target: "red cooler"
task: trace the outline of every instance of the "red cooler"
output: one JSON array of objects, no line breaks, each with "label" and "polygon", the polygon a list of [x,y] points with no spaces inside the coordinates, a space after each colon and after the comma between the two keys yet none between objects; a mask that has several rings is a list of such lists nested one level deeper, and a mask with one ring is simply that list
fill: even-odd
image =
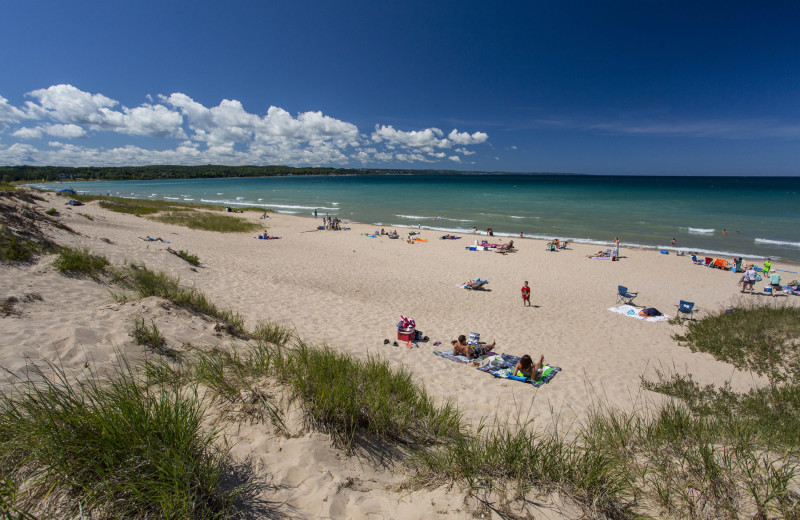
[{"label": "red cooler", "polygon": [[413,341],[415,338],[415,334],[416,332],[414,328],[402,328],[398,330],[398,335],[397,333],[398,340],[405,341]]}]

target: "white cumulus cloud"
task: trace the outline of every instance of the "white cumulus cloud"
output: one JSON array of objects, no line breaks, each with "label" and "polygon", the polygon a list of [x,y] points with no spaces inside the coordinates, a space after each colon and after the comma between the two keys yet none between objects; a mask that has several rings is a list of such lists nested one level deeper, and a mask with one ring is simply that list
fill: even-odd
[{"label": "white cumulus cloud", "polygon": [[[399,130],[390,125],[376,124],[373,133],[361,133],[356,124],[313,110],[293,114],[278,106],[269,106],[265,112],[251,112],[237,99],[223,99],[215,106],[206,106],[181,92],[145,96],[145,102],[131,108],[102,93],[89,92],[68,84],[59,84],[26,93],[29,99],[21,106],[15,106],[0,95],[0,133],[8,137],[0,147],[0,164],[63,165],[67,166],[96,165],[102,166],[160,164],[231,164],[342,165],[355,164],[379,166],[394,162],[425,163],[460,160],[459,156],[445,153],[455,147],[455,153],[465,156],[475,154],[466,147],[486,142],[488,135],[482,132],[460,132],[454,129],[448,134],[435,127],[409,131]],[[36,146],[20,141],[41,139],[47,135],[58,140]],[[124,136],[144,136],[135,143],[126,143]],[[63,141],[81,138],[80,144]]]},{"label": "white cumulus cloud", "polygon": [[43,131],[38,127],[33,128],[27,127],[22,127],[13,132],[12,136],[22,139],[37,139],[41,138]]},{"label": "white cumulus cloud", "polygon": [[50,136],[65,138],[81,138],[87,135],[86,131],[82,127],[72,124],[53,124],[41,127],[39,128]]}]

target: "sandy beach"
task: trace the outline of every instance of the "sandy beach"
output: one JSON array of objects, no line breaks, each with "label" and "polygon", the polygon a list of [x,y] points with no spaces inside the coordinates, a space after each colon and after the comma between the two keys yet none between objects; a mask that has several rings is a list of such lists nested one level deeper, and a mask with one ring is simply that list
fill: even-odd
[{"label": "sandy beach", "polygon": [[[733,306],[743,299],[765,299],[764,282],[757,283],[758,295],[741,294],[737,274],[694,265],[688,256],[621,247],[619,261],[588,259],[598,246],[574,244],[552,253],[540,240],[514,239],[517,251],[509,254],[465,249],[477,239],[506,244],[509,239],[466,234],[460,240],[439,240],[439,233],[422,230],[424,242],[406,243],[404,229],[399,240],[367,236],[376,226],[352,223],[348,231],[317,231],[322,220],[274,213],[263,221],[255,211],[232,216],[259,222],[280,240],[258,240],[255,233],[229,234],[199,231],[105,210],[96,201],[80,207],[65,206],[63,198],[43,192],[39,209],[57,208],[61,221],[77,232],[53,231],[54,241],[107,256],[112,264],[136,263],[180,277],[183,284],[198,288],[218,306],[241,312],[250,327],[268,320],[293,328],[302,339],[360,356],[377,356],[410,370],[437,402],[454,401],[470,423],[534,419],[537,428],[575,428],[594,407],[634,408],[661,397],[640,388],[640,377],[655,377],[655,370],[693,374],[698,383],[721,385],[728,381],[736,391],[764,383],[759,377],[678,345],[672,337],[684,327],[664,321],[651,322],[611,312],[617,306],[617,285],[639,293],[634,303],[675,316],[679,299],[695,302],[698,316]],[[141,314],[153,320],[172,346],[225,344],[210,321],[162,304],[156,297],[119,303],[111,297],[110,289],[91,280],[64,277],[50,265],[53,257],[45,256],[33,264],[0,268],[0,297],[18,297],[17,313],[1,318],[0,365],[15,375],[23,375],[28,363],[55,362],[78,374],[90,366],[99,372],[115,364],[118,351],[137,359],[141,349],[129,337],[131,317]],[[412,492],[402,486],[403,475],[335,452],[325,435],[310,432],[293,438],[274,438],[254,424],[226,433],[234,456],[253,459],[268,470],[272,499],[284,504],[295,518],[470,518],[476,506],[460,490],[449,486]],[[471,367],[432,354],[449,348],[451,338],[477,332],[483,341],[496,340],[495,352],[540,357],[563,370],[550,382],[538,388],[510,380],[496,379]],[[411,348],[397,340],[396,325],[401,315],[413,318],[428,341]],[[581,516],[567,505],[550,502],[545,508],[549,518]],[[201,263],[197,269],[167,251],[168,247],[197,254]],[[484,291],[468,291],[457,285],[475,277],[490,280]],[[525,280],[532,286],[532,306],[523,307],[520,290]],[[773,268],[800,272],[799,266],[773,262]],[[791,295],[774,298],[796,306],[800,299]],[[148,235],[170,243],[142,241]],[[785,283],[800,276],[783,272]]]}]

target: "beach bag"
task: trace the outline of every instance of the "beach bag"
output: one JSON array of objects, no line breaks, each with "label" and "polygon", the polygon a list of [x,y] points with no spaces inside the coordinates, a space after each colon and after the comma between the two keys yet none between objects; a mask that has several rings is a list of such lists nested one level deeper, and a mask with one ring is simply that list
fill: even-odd
[{"label": "beach bag", "polygon": [[756,273],[755,277],[755,281],[757,282],[762,281],[762,276],[760,274]]}]

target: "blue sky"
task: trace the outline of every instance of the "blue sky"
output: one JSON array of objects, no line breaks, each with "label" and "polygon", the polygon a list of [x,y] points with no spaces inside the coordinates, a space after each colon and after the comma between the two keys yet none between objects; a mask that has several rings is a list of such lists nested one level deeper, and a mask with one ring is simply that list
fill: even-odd
[{"label": "blue sky", "polygon": [[135,2],[31,0],[3,5],[0,25],[0,164],[79,165],[199,164],[277,164],[322,166],[645,175],[800,175],[800,2],[567,1],[551,2],[359,1],[141,1]]}]

